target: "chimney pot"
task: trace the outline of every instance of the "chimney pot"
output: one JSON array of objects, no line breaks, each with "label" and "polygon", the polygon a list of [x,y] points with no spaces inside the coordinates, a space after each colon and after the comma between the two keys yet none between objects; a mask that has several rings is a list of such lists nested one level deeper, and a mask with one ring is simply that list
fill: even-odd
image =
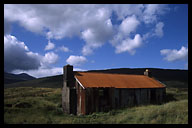
[{"label": "chimney pot", "polygon": [[152,77],[152,74],[151,73],[147,68],[144,73],[145,76]]}]

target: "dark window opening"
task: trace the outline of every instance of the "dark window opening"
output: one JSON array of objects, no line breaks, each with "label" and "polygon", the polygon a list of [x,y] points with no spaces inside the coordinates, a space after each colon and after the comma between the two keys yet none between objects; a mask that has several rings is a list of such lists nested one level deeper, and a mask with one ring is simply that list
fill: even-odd
[{"label": "dark window opening", "polygon": [[110,99],[109,92],[109,88],[103,88],[99,89],[99,93],[98,91],[99,95],[99,111],[108,111],[108,110],[110,107]]}]

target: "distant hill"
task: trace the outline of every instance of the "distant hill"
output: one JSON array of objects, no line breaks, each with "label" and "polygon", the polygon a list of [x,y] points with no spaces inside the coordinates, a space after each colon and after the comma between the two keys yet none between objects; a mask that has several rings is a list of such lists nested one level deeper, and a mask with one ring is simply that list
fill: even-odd
[{"label": "distant hill", "polygon": [[48,77],[39,78],[31,80],[19,82],[10,84],[4,84],[4,86],[5,88],[10,87],[45,87],[56,88],[60,88],[62,87],[63,79],[63,75],[58,75],[54,76]]},{"label": "distant hill", "polygon": [[25,73],[17,74],[15,74],[4,72],[4,84],[9,84],[23,81],[36,79],[36,78],[29,75]]},{"label": "distant hill", "polygon": [[[162,82],[167,85],[167,87],[187,88],[188,88],[188,70],[180,70],[166,69],[148,68],[152,73],[152,76],[156,79]],[[62,87],[63,81],[63,75],[56,75],[58,76],[54,76],[48,77],[40,78],[32,80],[21,82],[11,84],[7,84],[3,87],[20,87],[20,86],[24,87],[28,86],[33,87],[45,87],[58,88]],[[134,74],[143,75],[144,72],[146,68],[137,68],[133,69],[125,68],[118,68],[120,69],[115,69],[97,70],[91,70],[86,72],[96,72],[109,73],[128,74]]]}]

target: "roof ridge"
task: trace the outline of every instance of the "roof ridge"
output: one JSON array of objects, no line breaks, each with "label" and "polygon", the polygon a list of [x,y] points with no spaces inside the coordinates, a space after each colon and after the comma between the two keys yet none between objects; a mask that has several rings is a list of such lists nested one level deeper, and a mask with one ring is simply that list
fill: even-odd
[{"label": "roof ridge", "polygon": [[136,74],[131,74],[117,73],[111,73],[99,72],[95,72],[81,71],[74,71],[77,73],[92,73],[101,74],[105,74],[118,75],[133,75],[140,76],[144,76],[146,75]]}]

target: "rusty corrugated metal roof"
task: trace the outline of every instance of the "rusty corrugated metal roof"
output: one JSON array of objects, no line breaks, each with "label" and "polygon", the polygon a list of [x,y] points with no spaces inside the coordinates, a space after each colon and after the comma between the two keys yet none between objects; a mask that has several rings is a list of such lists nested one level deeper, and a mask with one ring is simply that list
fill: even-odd
[{"label": "rusty corrugated metal roof", "polygon": [[98,87],[106,87],[123,88],[159,88],[166,87],[158,81],[152,78],[142,75],[132,75],[114,74],[102,73],[84,72],[77,72],[76,71],[75,76],[79,81],[85,88]]}]

